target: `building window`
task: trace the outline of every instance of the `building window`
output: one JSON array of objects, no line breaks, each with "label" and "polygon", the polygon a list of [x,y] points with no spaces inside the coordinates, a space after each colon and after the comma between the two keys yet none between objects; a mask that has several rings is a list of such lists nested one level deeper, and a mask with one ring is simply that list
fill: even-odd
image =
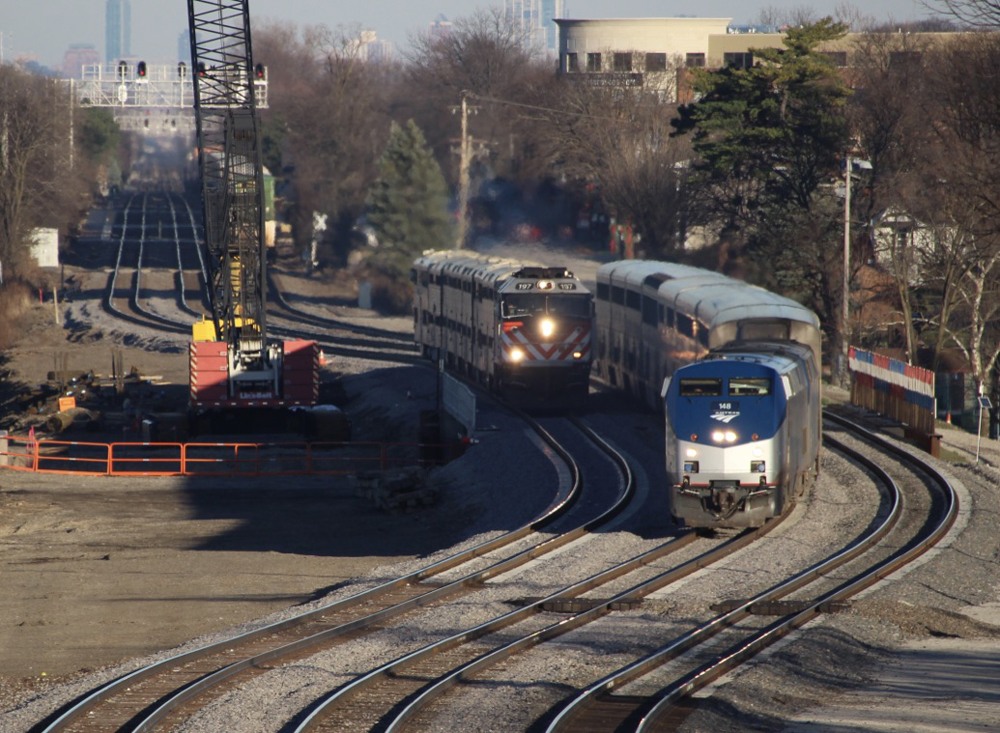
[{"label": "building window", "polygon": [[579,71],[578,62],[578,53],[567,53],[565,56],[565,71],[571,73],[575,73]]},{"label": "building window", "polygon": [[847,66],[847,51],[840,51],[838,52],[819,52],[820,55],[828,59],[835,67],[843,68]]},{"label": "building window", "polygon": [[916,67],[920,64],[921,53],[914,51],[897,51],[890,53],[890,68],[897,68]]},{"label": "building window", "polygon": [[666,70],[666,53],[645,53],[645,70],[648,72],[661,72]]},{"label": "building window", "polygon": [[725,67],[733,67],[743,69],[748,69],[753,67],[753,54],[749,52],[737,52],[733,53],[723,53],[723,62]]},{"label": "building window", "polygon": [[601,72],[601,53],[587,53],[587,72]]},{"label": "building window", "polygon": [[705,67],[705,53],[687,53],[685,60],[685,67]]},{"label": "building window", "polygon": [[613,65],[614,71],[623,72],[628,72],[632,70],[632,53],[613,53]]}]

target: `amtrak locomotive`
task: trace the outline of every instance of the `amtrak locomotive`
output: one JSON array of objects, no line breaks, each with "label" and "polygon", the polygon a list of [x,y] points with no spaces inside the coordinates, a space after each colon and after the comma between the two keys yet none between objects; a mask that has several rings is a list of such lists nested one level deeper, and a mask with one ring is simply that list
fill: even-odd
[{"label": "amtrak locomotive", "polygon": [[485,383],[492,391],[509,398],[527,397],[535,405],[553,400],[570,406],[582,404],[588,392],[592,355],[593,298],[591,292],[565,267],[555,267],[484,256],[472,251],[427,252],[415,261],[410,274],[414,285],[414,338],[427,358],[444,361],[447,368]]},{"label": "amtrak locomotive", "polygon": [[665,385],[666,437],[666,461],[672,515],[689,526],[705,528],[758,526],[788,510],[818,471],[820,436],[815,417],[820,405],[820,382],[811,348],[794,342],[735,342],[711,351],[703,360],[678,369]]},{"label": "amtrak locomotive", "polygon": [[[632,394],[650,407],[665,410],[667,463],[672,513],[676,519],[694,527],[754,527],[783,512],[817,469],[821,427],[819,392],[820,330],[817,315],[797,302],[721,274],[684,265],[650,261],[621,261],[600,266],[597,275],[595,372],[599,378]],[[697,380],[701,370],[708,370],[706,392],[720,391],[699,397],[695,381],[685,381],[683,396],[678,378],[683,371],[685,380]]]}]

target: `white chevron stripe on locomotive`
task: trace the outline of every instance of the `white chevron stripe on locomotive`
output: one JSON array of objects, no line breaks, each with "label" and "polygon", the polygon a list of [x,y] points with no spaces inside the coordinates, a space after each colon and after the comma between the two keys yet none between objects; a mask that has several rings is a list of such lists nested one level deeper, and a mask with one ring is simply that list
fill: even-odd
[{"label": "white chevron stripe on locomotive", "polygon": [[531,361],[556,361],[573,360],[572,355],[574,351],[579,351],[586,355],[590,348],[590,335],[589,328],[577,327],[570,335],[568,339],[552,344],[544,343],[532,343],[521,331],[504,331],[501,335],[501,342],[505,356],[509,357],[511,349],[516,348],[523,349]]}]

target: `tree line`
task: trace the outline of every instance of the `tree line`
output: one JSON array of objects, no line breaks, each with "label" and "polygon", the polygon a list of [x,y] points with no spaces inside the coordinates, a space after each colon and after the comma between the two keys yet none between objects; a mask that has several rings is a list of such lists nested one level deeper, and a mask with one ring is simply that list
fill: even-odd
[{"label": "tree line", "polygon": [[[994,383],[1000,344],[993,313],[1000,303],[994,292],[1000,280],[1000,215],[997,198],[1000,80],[995,73],[1000,56],[999,34],[969,30],[972,19],[951,8],[966,33],[923,33],[867,24],[868,31],[850,36],[846,68],[821,49],[847,35],[848,22],[804,17],[786,32],[783,47],[754,49],[754,66],[685,70],[677,59],[669,70],[680,82],[667,95],[639,87],[591,85],[557,75],[552,61],[533,57],[499,10],[481,11],[459,21],[447,39],[417,38],[409,55],[397,63],[363,63],[354,31],[269,26],[257,33],[256,49],[268,59],[273,84],[265,128],[273,151],[292,163],[302,217],[314,209],[330,212],[338,223],[333,237],[347,249],[351,225],[372,205],[371,193],[394,122],[413,122],[452,192],[459,187],[457,107],[464,94],[476,108],[468,124],[477,149],[471,169],[474,180],[502,179],[536,200],[555,192],[576,204],[592,201],[634,229],[642,256],[687,261],[740,276],[801,300],[819,313],[833,362],[846,341],[864,347],[895,347],[904,359],[934,368],[945,350],[957,348],[977,381]],[[399,263],[426,247],[451,247],[453,234],[437,225],[430,237],[411,239],[400,251]],[[851,319],[842,323],[845,217],[848,223]],[[844,213],[845,164],[848,156],[867,165],[853,177],[849,216]],[[921,23],[917,31],[956,31],[954,22]],[[681,84],[689,85],[693,101],[678,105],[675,94]],[[557,224],[573,225],[563,212]]]},{"label": "tree line", "polygon": [[[895,347],[905,360],[933,367],[948,349],[959,351],[976,380],[995,389],[1000,337],[996,324],[1000,278],[1000,114],[1000,39],[996,33],[975,31],[976,25],[997,25],[1000,12],[975,0],[953,1],[946,9],[968,32],[941,35],[875,27],[851,36],[846,68],[822,50],[863,20],[798,17],[779,48],[754,49],[755,65],[709,70],[684,68],[682,59],[670,60],[668,93],[637,87],[587,84],[556,73],[552,60],[534,56],[500,9],[480,10],[458,21],[446,38],[416,37],[403,58],[393,61],[365,61],[358,28],[297,27],[278,22],[254,27],[254,57],[267,63],[270,107],[262,112],[266,164],[292,191],[290,215],[302,241],[309,239],[313,211],[328,214],[330,255],[340,265],[360,246],[353,230],[362,218],[380,243],[366,263],[389,281],[402,279],[409,261],[423,249],[456,247],[462,98],[468,100],[473,200],[467,213],[475,226],[497,226],[508,203],[553,240],[571,234],[585,205],[628,223],[637,235],[639,256],[685,261],[727,272],[797,298],[820,314],[832,361],[847,341],[865,347]],[[77,110],[76,163],[69,165],[68,97],[56,83],[6,66],[0,68],[0,163],[9,186],[0,187],[0,258],[9,274],[24,266],[20,246],[31,227],[71,219],[83,193],[122,143],[116,128],[102,110]],[[849,249],[850,321],[843,324],[845,220]],[[844,211],[844,175],[853,175],[849,213]],[[848,156],[867,163],[857,174],[844,169]],[[944,21],[914,30],[955,30]],[[675,101],[683,87],[689,92],[686,104]]]}]

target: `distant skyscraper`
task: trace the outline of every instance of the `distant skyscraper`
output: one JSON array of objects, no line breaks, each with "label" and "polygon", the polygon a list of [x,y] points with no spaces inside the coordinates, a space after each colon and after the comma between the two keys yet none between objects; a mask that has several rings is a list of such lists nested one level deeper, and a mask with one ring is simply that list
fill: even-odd
[{"label": "distant skyscraper", "polygon": [[513,24],[520,28],[525,38],[525,46],[548,53],[556,53],[558,46],[558,33],[553,19],[565,17],[565,0],[505,0],[505,12]]},{"label": "distant skyscraper", "polygon": [[186,64],[190,64],[191,60],[191,48],[189,31],[185,30],[178,36],[177,53],[178,61],[184,62]]},{"label": "distant skyscraper", "polygon": [[393,55],[393,43],[377,38],[376,32],[372,30],[362,30],[360,38],[356,43],[358,44],[359,56],[366,61],[375,62],[387,62],[391,60]]},{"label": "distant skyscraper", "polygon": [[452,31],[453,25],[444,14],[439,14],[434,21],[430,22],[428,31],[429,37],[433,40],[443,39],[448,37]]},{"label": "distant skyscraper", "polygon": [[84,66],[96,65],[100,63],[100,56],[93,44],[85,43],[71,44],[64,56],[62,67],[62,77],[69,79],[82,79],[82,70]]},{"label": "distant skyscraper", "polygon": [[131,0],[106,0],[106,29],[105,33],[106,51],[105,62],[109,64],[131,56]]}]

